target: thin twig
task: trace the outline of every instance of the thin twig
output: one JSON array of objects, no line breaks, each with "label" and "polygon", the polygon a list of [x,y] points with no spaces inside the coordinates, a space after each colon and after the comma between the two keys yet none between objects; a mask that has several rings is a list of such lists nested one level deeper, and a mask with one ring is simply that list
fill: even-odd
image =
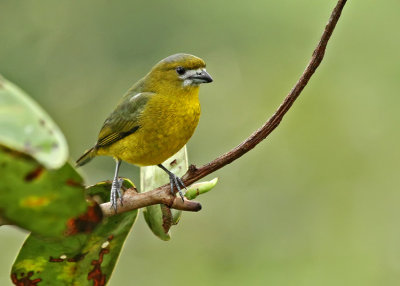
[{"label": "thin twig", "polygon": [[[239,158],[252,149],[269,135],[280,123],[286,113],[291,107],[300,94],[320,64],[324,56],[327,44],[339,19],[347,0],[339,0],[332,13],[319,42],[313,53],[310,61],[300,78],[276,111],[263,126],[256,131],[245,140],[241,144],[207,164],[198,168],[192,164],[182,179],[186,185],[189,185]],[[186,201],[184,203],[170,194],[169,185],[164,185],[147,193],[132,195],[127,198],[124,197],[124,206],[118,206],[118,213],[127,211],[159,203],[166,203],[173,208],[177,208],[189,211],[197,211],[202,207],[198,203],[191,201]],[[101,205],[103,211],[105,215],[113,215],[114,213],[110,208],[110,203],[106,203]]]}]

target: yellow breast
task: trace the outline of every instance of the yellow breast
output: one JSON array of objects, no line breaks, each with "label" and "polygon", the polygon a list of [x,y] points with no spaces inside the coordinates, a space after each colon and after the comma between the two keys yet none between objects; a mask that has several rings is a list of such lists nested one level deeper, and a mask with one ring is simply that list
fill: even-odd
[{"label": "yellow breast", "polygon": [[198,97],[199,87],[194,87],[188,92],[183,92],[168,95],[156,94],[148,101],[139,122],[140,128],[133,134],[115,143],[108,148],[107,153],[113,156],[135,165],[144,166],[160,164],[178,151],[185,145],[192,135],[199,121],[200,113],[200,105]]}]

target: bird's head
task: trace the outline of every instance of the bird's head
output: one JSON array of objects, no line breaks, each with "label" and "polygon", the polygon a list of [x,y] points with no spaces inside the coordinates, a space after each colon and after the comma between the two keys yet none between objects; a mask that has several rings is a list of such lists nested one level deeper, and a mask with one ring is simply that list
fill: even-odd
[{"label": "bird's head", "polygon": [[172,93],[174,89],[185,89],[198,88],[199,85],[203,83],[209,83],[213,81],[211,77],[207,72],[205,68],[206,66],[205,62],[201,59],[193,55],[180,53],[181,54],[172,55],[162,60],[154,66],[145,79],[150,85],[158,91],[162,89],[165,91],[170,88]]}]

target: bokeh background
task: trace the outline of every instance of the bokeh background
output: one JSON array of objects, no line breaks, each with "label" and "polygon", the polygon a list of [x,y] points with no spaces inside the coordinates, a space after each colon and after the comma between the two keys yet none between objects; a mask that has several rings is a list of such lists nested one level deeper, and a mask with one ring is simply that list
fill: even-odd
[{"label": "bokeh background", "polygon": [[[276,131],[247,155],[209,177],[219,176],[219,185],[210,193],[199,198],[203,205],[201,213],[185,213],[170,242],[159,241],[147,228],[143,219],[139,219],[126,243],[110,285],[362,285],[400,285],[400,205],[399,176],[400,106],[399,83],[400,71],[399,0],[388,0],[383,4],[372,0],[354,1],[349,0],[329,45],[325,60],[305,90]],[[255,1],[93,1],[24,1],[2,0],[0,4],[0,73],[24,89],[49,112],[63,130],[69,143],[71,158],[75,159],[88,147],[92,145],[105,118],[123,93],[159,60],[173,53],[186,52],[202,57],[215,81],[201,88],[202,117],[198,129],[188,145],[191,164],[203,164],[238,144],[265,121],[274,111],[297,80],[307,63],[336,1],[307,0]],[[9,269],[27,233],[11,227],[1,227],[0,232],[0,285],[10,285]],[[113,177],[114,162],[109,158],[99,158],[83,168],[88,184]],[[121,174],[131,178],[138,184],[138,168],[124,164]]]}]

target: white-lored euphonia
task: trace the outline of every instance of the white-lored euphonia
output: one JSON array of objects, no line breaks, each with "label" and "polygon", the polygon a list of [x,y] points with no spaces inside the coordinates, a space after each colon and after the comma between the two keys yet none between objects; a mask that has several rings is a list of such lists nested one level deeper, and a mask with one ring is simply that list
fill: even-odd
[{"label": "white-lored euphonia", "polygon": [[96,144],[77,160],[77,166],[82,166],[98,155],[113,156],[117,162],[111,190],[110,200],[113,208],[117,210],[117,195],[122,200],[121,183],[118,177],[119,168],[122,161],[141,166],[157,165],[169,175],[172,193],[175,185],[183,200],[181,189],[185,187],[181,179],[165,168],[161,163],[173,155],[185,145],[192,135],[198,123],[200,115],[200,105],[198,96],[200,84],[212,82],[212,77],[206,72],[204,60],[192,55],[182,53],[169,56],[156,64],[146,76],[141,79],[130,88],[113,111],[105,121],[100,131]]}]

